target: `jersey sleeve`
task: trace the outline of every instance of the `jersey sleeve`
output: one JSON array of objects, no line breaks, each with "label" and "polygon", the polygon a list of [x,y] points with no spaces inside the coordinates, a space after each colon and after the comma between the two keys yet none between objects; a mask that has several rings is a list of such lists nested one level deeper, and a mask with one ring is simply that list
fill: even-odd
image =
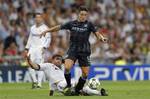
[{"label": "jersey sleeve", "polygon": [[51,40],[51,36],[50,33],[47,33],[45,37],[46,39],[44,43],[43,47],[48,48],[50,44]]},{"label": "jersey sleeve", "polygon": [[71,22],[67,22],[67,23],[61,25],[60,29],[61,29],[64,30],[62,29],[71,30]]},{"label": "jersey sleeve", "polygon": [[94,33],[97,31],[95,27],[91,22],[90,24],[90,31]]},{"label": "jersey sleeve", "polygon": [[29,49],[31,45],[32,41],[32,35],[31,30],[30,28],[30,32],[27,43],[25,47],[27,49]]},{"label": "jersey sleeve", "polygon": [[43,71],[47,69],[49,65],[48,63],[42,63],[38,65],[41,67],[38,69]]},{"label": "jersey sleeve", "polygon": [[[52,33],[48,32],[45,37],[45,41],[44,42],[43,47],[48,48],[50,44],[51,40],[51,34]],[[47,30],[49,28],[47,27],[46,26],[44,30]]]}]

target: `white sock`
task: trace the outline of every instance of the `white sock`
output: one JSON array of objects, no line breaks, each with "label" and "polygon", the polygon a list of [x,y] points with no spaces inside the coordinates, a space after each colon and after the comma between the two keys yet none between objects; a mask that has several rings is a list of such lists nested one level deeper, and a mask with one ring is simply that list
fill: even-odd
[{"label": "white sock", "polygon": [[31,78],[34,83],[37,82],[36,73],[37,72],[33,69],[29,67],[28,70],[30,74]]},{"label": "white sock", "polygon": [[83,91],[88,94],[91,95],[101,95],[100,91],[96,90],[94,90],[88,87],[89,86],[84,86],[86,87],[83,87]]},{"label": "white sock", "polygon": [[37,71],[37,80],[38,86],[42,87],[40,86],[42,86],[42,81],[44,76],[44,72],[42,71]]}]

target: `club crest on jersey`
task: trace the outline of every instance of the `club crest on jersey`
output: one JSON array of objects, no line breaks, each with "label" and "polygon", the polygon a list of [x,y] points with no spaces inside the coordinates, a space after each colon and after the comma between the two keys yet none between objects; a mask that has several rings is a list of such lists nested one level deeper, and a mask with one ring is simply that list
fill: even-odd
[{"label": "club crest on jersey", "polygon": [[86,29],[87,25],[87,24],[85,24],[84,26]]}]

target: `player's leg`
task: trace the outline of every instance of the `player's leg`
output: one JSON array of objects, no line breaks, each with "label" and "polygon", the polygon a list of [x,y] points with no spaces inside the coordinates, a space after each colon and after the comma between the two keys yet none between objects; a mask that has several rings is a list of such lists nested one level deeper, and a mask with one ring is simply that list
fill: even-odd
[{"label": "player's leg", "polygon": [[54,90],[50,90],[49,95],[49,96],[53,96],[54,94]]},{"label": "player's leg", "polygon": [[33,83],[32,82],[32,87],[33,89],[37,87],[37,83],[36,72],[35,70],[29,67],[28,70]]},{"label": "player's leg", "polygon": [[81,68],[82,74],[82,76],[80,77],[78,82],[75,88],[75,93],[78,94],[80,93],[80,90],[82,90],[84,85],[86,82],[88,76],[90,63],[89,58],[88,56],[79,56],[78,59],[79,64]]},{"label": "player's leg", "polygon": [[[38,50],[41,48],[37,49],[36,50],[34,54],[36,55],[34,55],[35,59],[35,63],[40,64],[40,63],[44,63],[44,59],[43,50],[41,49],[42,50]],[[42,71],[38,71],[36,72],[37,74],[37,81],[38,85],[37,83],[37,88],[41,88],[42,86],[42,81],[44,77],[44,72]]]},{"label": "player's leg", "polygon": [[[64,76],[64,71],[58,68],[58,67],[54,65],[49,67],[50,69],[49,70],[49,74],[50,72],[48,79],[49,77],[48,81],[49,79],[49,84],[50,90],[56,90],[56,89],[60,92],[63,92],[64,88],[66,88],[67,84]],[[56,87],[57,88],[52,87],[55,85]]]},{"label": "player's leg", "polygon": [[42,81],[44,76],[44,72],[42,71],[36,71],[37,73],[37,79],[38,85],[37,83],[37,88],[41,88],[42,86]]},{"label": "player's leg", "polygon": [[[30,76],[32,80],[32,86],[33,90],[35,88],[37,88],[37,83],[36,70],[35,70],[30,67],[28,69]],[[34,58],[35,54],[34,56],[35,49],[34,48],[30,48],[28,54],[29,55],[30,54],[31,61],[35,62],[33,61],[35,61],[35,56]]]},{"label": "player's leg", "polygon": [[56,84],[53,83],[52,85],[50,81],[49,83],[49,90],[50,88],[49,92],[49,96],[53,96],[54,94],[54,92],[57,88]]},{"label": "player's leg", "polygon": [[[41,88],[42,86],[42,81],[44,76],[44,72],[42,71],[36,71],[37,77],[37,88]],[[41,58],[35,58],[35,63],[39,64],[43,62]]]},{"label": "player's leg", "polygon": [[64,90],[67,85],[67,83],[65,79],[63,80],[58,82],[57,84],[57,88],[59,92],[64,92]]},{"label": "player's leg", "polygon": [[67,87],[71,87],[71,75],[70,70],[74,64],[74,61],[70,59],[65,59],[65,64],[64,62],[65,70],[65,74],[64,75],[67,83]]},{"label": "player's leg", "polygon": [[65,67],[65,71],[64,75],[67,83],[67,87],[70,88],[71,86],[71,75],[70,70],[74,64],[76,60],[76,53],[77,55],[76,51],[76,47],[73,46],[73,44],[70,44],[70,47],[67,53],[68,56],[66,57],[64,65]]},{"label": "player's leg", "polygon": [[79,94],[80,93],[80,89],[81,91],[83,87],[86,82],[89,69],[89,67],[81,67],[82,72],[82,76],[80,77],[78,82],[75,88],[76,95],[77,94]]}]

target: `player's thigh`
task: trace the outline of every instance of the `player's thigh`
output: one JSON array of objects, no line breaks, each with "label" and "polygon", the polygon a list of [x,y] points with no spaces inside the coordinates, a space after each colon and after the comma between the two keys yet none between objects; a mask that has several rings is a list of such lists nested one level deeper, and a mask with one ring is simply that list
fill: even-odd
[{"label": "player's thigh", "polygon": [[91,65],[90,58],[88,55],[87,57],[85,53],[85,56],[83,53],[82,55],[78,55],[77,57],[79,64],[80,67],[89,67]]},{"label": "player's thigh", "polygon": [[74,64],[77,58],[77,56],[76,58],[77,54],[74,48],[70,48],[68,52],[67,51],[67,56],[65,60],[65,64],[64,62],[65,66],[66,71],[67,70],[70,70],[71,68]]},{"label": "player's thigh", "polygon": [[82,73],[83,76],[87,76],[89,72],[89,68],[91,64],[90,65],[90,60],[89,56],[83,55],[81,57],[81,54],[78,58],[79,66],[81,67]]}]

